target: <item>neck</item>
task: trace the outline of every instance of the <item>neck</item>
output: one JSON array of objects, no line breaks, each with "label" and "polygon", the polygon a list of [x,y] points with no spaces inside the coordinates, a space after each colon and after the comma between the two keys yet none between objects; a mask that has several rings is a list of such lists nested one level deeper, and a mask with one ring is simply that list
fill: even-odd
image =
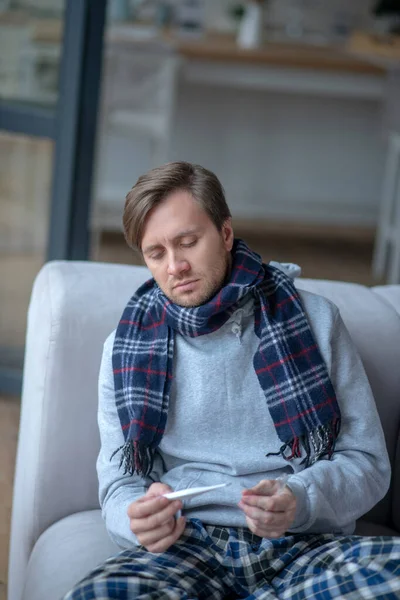
[{"label": "neck", "polygon": [[226,273],[223,285],[226,285],[229,281],[231,276],[233,259],[232,258],[232,254],[233,253],[229,252],[228,257]]}]

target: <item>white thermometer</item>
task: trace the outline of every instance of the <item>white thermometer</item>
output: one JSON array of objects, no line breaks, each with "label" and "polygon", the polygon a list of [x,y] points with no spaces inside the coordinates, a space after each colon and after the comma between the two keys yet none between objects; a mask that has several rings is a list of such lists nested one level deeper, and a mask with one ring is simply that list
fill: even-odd
[{"label": "white thermometer", "polygon": [[225,483],[209,486],[197,487],[180,490],[163,494],[163,497],[166,497],[168,499],[174,500],[192,497],[220,488],[225,487],[230,485],[230,483]]}]

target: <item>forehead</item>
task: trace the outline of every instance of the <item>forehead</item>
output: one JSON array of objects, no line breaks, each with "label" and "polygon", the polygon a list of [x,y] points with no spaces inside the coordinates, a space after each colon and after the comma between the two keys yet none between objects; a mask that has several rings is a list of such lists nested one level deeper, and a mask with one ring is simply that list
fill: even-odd
[{"label": "forehead", "polygon": [[192,196],[188,191],[180,190],[168,195],[161,203],[151,210],[145,222],[142,238],[142,248],[146,245],[153,244],[161,240],[170,240],[179,235],[184,231],[203,229],[209,227],[213,227],[213,223],[207,214],[201,206]]}]

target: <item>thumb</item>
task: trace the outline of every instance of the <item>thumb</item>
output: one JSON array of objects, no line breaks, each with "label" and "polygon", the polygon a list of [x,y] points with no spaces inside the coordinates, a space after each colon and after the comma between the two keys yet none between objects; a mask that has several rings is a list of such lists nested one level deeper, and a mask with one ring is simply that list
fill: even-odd
[{"label": "thumb", "polygon": [[158,482],[154,482],[148,489],[146,495],[148,497],[160,496],[169,492],[173,491],[171,487],[164,483]]},{"label": "thumb", "polygon": [[274,480],[261,480],[258,484],[249,489],[243,490],[241,494],[248,495],[261,495],[270,496],[275,494],[279,488],[279,484]]}]

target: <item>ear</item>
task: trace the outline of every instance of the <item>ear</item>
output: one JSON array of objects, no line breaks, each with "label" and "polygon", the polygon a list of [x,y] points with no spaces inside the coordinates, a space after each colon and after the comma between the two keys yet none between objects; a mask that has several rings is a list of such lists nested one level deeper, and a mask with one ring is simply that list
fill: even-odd
[{"label": "ear", "polygon": [[224,244],[226,250],[230,252],[232,250],[234,239],[234,234],[232,226],[232,220],[233,219],[229,218],[223,223],[222,228],[222,236]]}]

